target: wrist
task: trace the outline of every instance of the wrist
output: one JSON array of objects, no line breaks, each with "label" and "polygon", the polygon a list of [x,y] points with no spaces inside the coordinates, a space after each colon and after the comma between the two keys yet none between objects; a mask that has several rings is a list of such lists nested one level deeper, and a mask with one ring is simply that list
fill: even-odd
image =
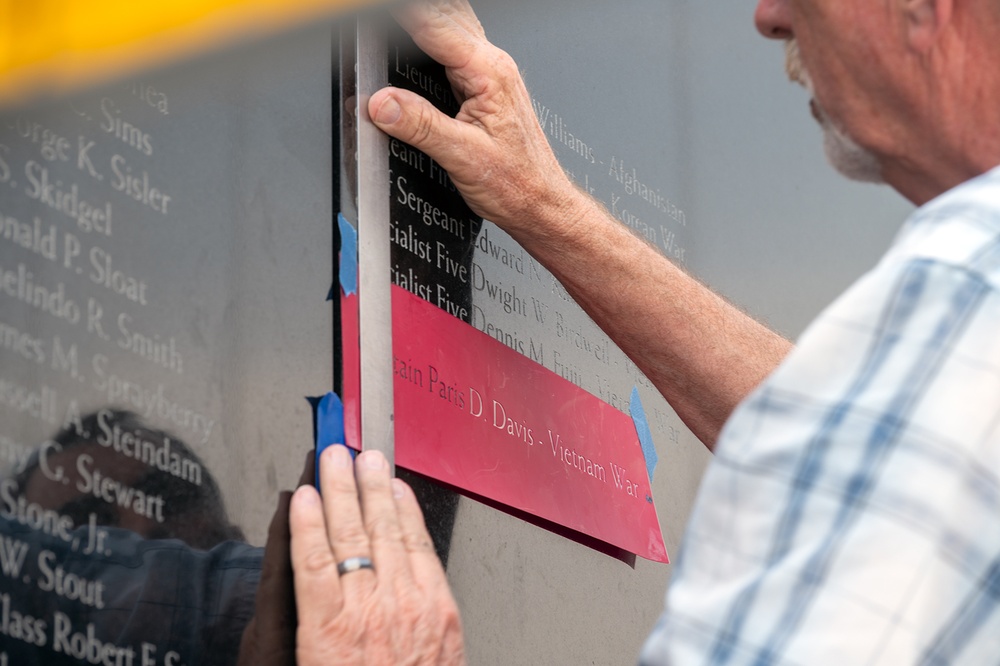
[{"label": "wrist", "polygon": [[592,220],[599,219],[594,213],[596,202],[578,187],[560,170],[541,187],[526,196],[522,210],[507,220],[498,223],[516,240],[530,250],[547,246],[563,246],[572,239],[579,236],[582,226]]}]

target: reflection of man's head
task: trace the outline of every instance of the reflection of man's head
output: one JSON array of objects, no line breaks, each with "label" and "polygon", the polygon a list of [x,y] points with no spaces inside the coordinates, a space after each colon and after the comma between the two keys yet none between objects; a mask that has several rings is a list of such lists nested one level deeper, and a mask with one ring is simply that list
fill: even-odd
[{"label": "reflection of man's head", "polygon": [[41,446],[18,479],[18,487],[26,500],[71,518],[76,525],[85,524],[94,516],[97,524],[127,529],[149,539],[177,538],[195,548],[208,549],[223,541],[244,539],[241,529],[230,523],[217,482],[195,453],[182,441],[162,431],[149,428],[132,412],[103,409],[84,417],[81,428],[69,427]]}]

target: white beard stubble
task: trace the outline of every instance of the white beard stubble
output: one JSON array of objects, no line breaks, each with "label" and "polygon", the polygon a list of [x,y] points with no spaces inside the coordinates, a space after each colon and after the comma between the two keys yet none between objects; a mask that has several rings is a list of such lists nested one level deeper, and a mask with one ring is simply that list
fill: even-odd
[{"label": "white beard stubble", "polygon": [[[813,97],[812,104],[823,132],[824,151],[830,164],[842,175],[852,180],[873,183],[884,183],[881,166],[874,154],[859,145],[833,122]],[[812,81],[801,60],[797,41],[793,38],[786,41],[786,71],[790,80],[803,86],[811,95],[815,95]]]}]

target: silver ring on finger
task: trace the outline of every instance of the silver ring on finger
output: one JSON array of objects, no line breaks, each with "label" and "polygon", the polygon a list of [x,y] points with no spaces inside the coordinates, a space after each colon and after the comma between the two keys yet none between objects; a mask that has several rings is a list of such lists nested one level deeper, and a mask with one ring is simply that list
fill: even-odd
[{"label": "silver ring on finger", "polygon": [[365,569],[369,569],[374,571],[374,566],[372,560],[367,557],[353,557],[337,563],[337,571],[340,576]]}]

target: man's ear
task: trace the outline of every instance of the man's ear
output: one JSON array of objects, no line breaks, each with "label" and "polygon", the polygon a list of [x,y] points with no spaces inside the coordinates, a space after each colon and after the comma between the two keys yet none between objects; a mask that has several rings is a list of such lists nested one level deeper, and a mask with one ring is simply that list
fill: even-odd
[{"label": "man's ear", "polygon": [[926,53],[934,46],[945,26],[951,21],[955,0],[900,0],[904,19],[907,38],[910,47],[919,52]]}]

